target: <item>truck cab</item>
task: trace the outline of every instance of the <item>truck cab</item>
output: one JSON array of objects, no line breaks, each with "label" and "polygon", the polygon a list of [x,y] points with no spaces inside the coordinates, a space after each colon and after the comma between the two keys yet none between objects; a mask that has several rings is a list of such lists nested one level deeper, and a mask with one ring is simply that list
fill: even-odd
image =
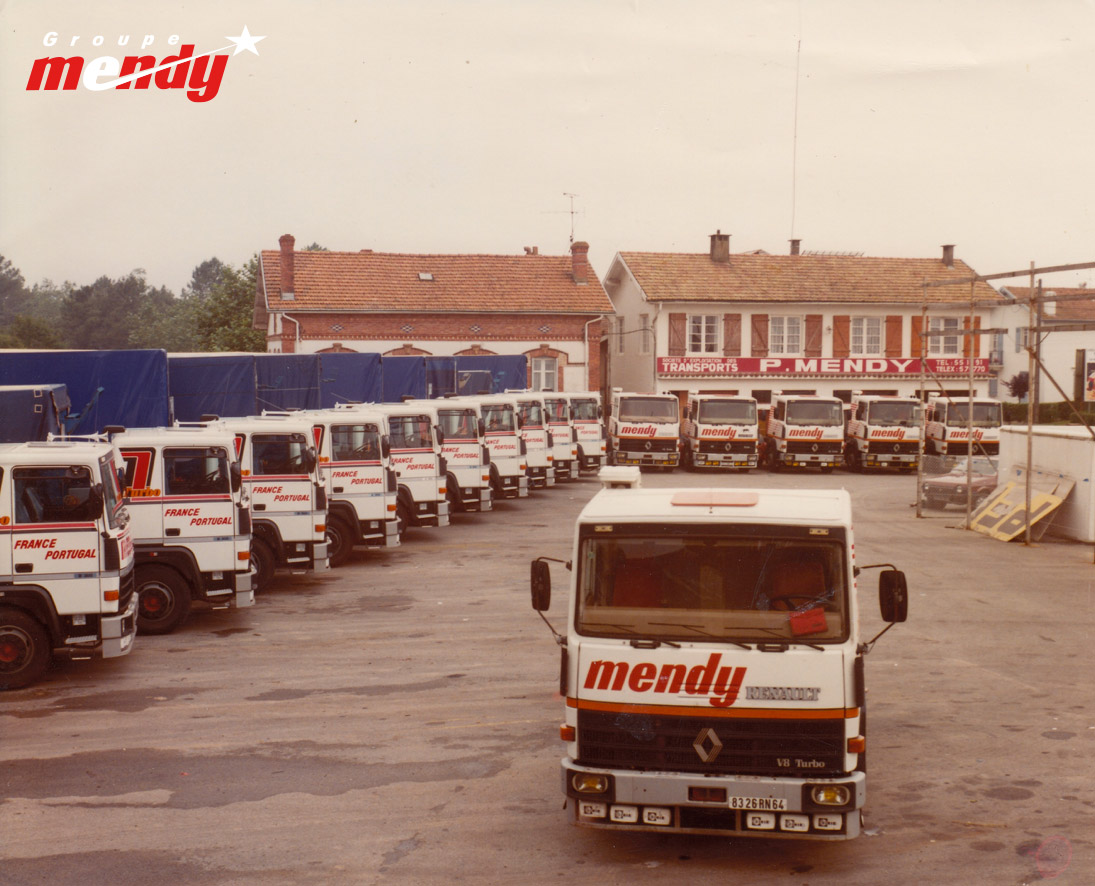
[{"label": "truck cab", "polygon": [[0,690],[18,689],[33,684],[44,675],[55,653],[72,658],[118,658],[131,652],[136,632],[137,596],[134,581],[134,554],[129,515],[124,505],[119,474],[121,459],[115,447],[102,438],[0,444]]},{"label": "truck cab", "polygon": [[234,434],[244,490],[250,498],[252,518],[251,561],[253,589],[259,593],[270,585],[278,568],[316,572],[329,570],[326,534],[327,492],[320,472],[311,424],[301,415],[215,419],[211,417],[202,426],[222,428]]},{"label": "truck cab", "polygon": [[857,471],[868,469],[895,468],[915,471],[919,459],[922,413],[922,404],[917,397],[866,395],[853,392],[850,417],[846,424],[845,459],[849,467]]},{"label": "truck cab", "polygon": [[142,633],[164,634],[174,630],[187,619],[193,599],[207,602],[215,609],[243,608],[255,603],[250,566],[251,528],[251,505],[242,488],[242,474],[233,433],[225,429],[164,427],[127,429],[112,435],[125,463],[125,493],[136,553],[135,574],[139,599],[138,624]]},{"label": "truck cab", "polygon": [[608,433],[608,460],[613,465],[657,466],[671,470],[679,464],[680,428],[680,404],[677,397],[669,394],[637,393],[614,390]]},{"label": "truck cab", "polygon": [[551,434],[554,475],[556,481],[565,482],[578,479],[580,471],[577,443],[569,398],[560,392],[541,392],[543,400],[548,430]]},{"label": "truck cab", "polygon": [[[859,835],[866,792],[865,657],[875,640],[864,643],[860,635],[850,497],[845,490],[641,488],[636,468],[607,468],[600,473],[603,487],[579,514],[571,556],[566,633],[555,636],[562,652],[560,693],[565,700],[561,773],[569,819],[578,826],[605,829],[720,834],[725,836],[847,840]],[[904,575],[885,563],[879,582],[883,619],[891,623],[905,620],[908,595]],[[532,606],[543,615],[551,605],[549,558],[537,558],[531,567]]]},{"label": "truck cab", "polygon": [[[527,448],[520,434],[520,419],[517,401],[512,394],[488,394],[466,398],[474,402],[480,410],[484,424],[484,442],[489,452],[492,495],[494,501],[511,498],[523,498],[529,496],[529,479],[527,473]],[[453,398],[458,401],[464,398]]]},{"label": "truck cab", "polygon": [[[970,436],[970,418],[971,402],[968,397],[942,397],[929,397],[925,448],[928,453],[940,456],[964,456],[968,452]],[[995,399],[975,397],[972,402],[973,455],[994,456],[999,455],[1000,431],[1003,421],[1001,402]]]},{"label": "truck cab", "polygon": [[490,481],[490,456],[484,442],[485,430],[479,405],[471,400],[450,398],[431,401],[431,406],[436,409],[442,440],[442,451],[448,467],[447,486],[450,509],[471,512],[485,512],[493,509],[493,499]]},{"label": "truck cab", "polygon": [[839,398],[808,395],[784,394],[778,391],[773,394],[763,445],[765,460],[769,469],[819,467],[823,473],[830,472],[844,461],[844,404]]},{"label": "truck cab", "polygon": [[390,462],[397,479],[397,519],[401,538],[410,527],[443,527],[449,525],[449,506],[447,484],[448,467],[442,449],[435,405],[421,400],[414,400],[401,404],[368,404],[367,408],[386,417],[390,446]]},{"label": "truck cab", "polygon": [[757,466],[758,450],[757,402],[754,398],[723,395],[696,394],[689,397],[681,432],[681,450],[683,463],[686,469],[715,468],[728,468],[746,471]]},{"label": "truck cab", "polygon": [[577,455],[580,471],[596,471],[605,465],[607,449],[603,411],[600,393],[591,391],[564,393],[570,404],[571,421],[577,446]]},{"label": "truck cab", "polygon": [[554,435],[549,429],[547,410],[543,394],[529,391],[506,391],[516,400],[520,435],[525,447],[525,455],[530,488],[544,488],[555,485],[556,480],[554,465]]}]

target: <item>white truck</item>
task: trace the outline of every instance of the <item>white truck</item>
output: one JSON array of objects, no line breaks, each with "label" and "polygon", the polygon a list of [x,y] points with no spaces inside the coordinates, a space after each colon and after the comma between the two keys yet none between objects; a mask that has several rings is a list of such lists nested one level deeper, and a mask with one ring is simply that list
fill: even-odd
[{"label": "white truck", "polygon": [[818,467],[826,474],[844,462],[844,404],[839,398],[786,394],[774,390],[765,434],[762,442],[763,458],[769,469],[775,471],[785,467]]},{"label": "white truck", "polygon": [[251,515],[249,501],[242,491],[242,471],[235,453],[235,436],[222,428],[160,428],[108,429],[125,462],[125,491],[135,549],[135,571],[138,596],[138,625],[141,633],[162,634],[175,630],[188,617],[192,600],[206,601],[215,609],[242,608],[255,603],[250,567]]},{"label": "white truck", "polygon": [[179,426],[217,427],[230,431],[235,436],[237,457],[241,464],[243,490],[249,495],[252,515],[251,567],[253,590],[260,593],[270,585],[278,568],[321,573],[330,568],[326,540],[327,494],[324,480],[320,473],[311,423],[302,415],[230,418],[205,417],[201,423],[175,423]]},{"label": "white truck", "polygon": [[390,448],[386,415],[355,405],[351,408],[318,409],[289,414],[299,415],[310,423],[318,457],[320,474],[324,481],[328,500],[326,527],[327,552],[331,567],[344,565],[356,544],[389,548],[399,545],[399,523],[397,515],[397,477],[390,465]]},{"label": "white truck", "polygon": [[922,414],[922,402],[916,397],[869,395],[853,392],[850,417],[845,428],[845,461],[852,470],[861,471],[866,469],[895,468],[906,470],[916,470],[919,458]]},{"label": "white truck", "polygon": [[493,499],[490,481],[490,455],[484,442],[485,430],[479,405],[466,399],[458,402],[450,398],[431,401],[437,413],[442,439],[442,451],[448,467],[446,486],[451,513],[454,509],[469,512],[485,512],[493,509]]},{"label": "white truck", "polygon": [[[968,397],[941,397],[929,397],[926,431],[925,452],[940,456],[966,456],[969,448],[970,422],[970,401]],[[1000,429],[1002,425],[1002,403],[995,399],[974,397],[972,406],[973,444],[973,456],[995,456],[999,454]]]},{"label": "white truck", "polygon": [[569,397],[559,392],[542,392],[547,423],[551,436],[554,474],[556,481],[565,482],[578,479],[580,468],[575,430],[572,420]]},{"label": "white truck", "polygon": [[607,452],[603,411],[599,392],[586,391],[584,392],[564,392],[570,404],[571,422],[577,447],[577,457],[580,471],[596,471],[604,466]]},{"label": "white truck", "polygon": [[758,465],[758,442],[757,403],[755,398],[725,395],[690,394],[681,431],[681,454],[683,466],[689,470],[701,468],[731,468],[746,471]]},{"label": "white truck", "polygon": [[55,652],[71,658],[120,657],[130,653],[136,632],[137,597],[134,582],[134,550],[119,477],[120,457],[112,444],[97,439],[49,440],[40,442],[0,444],[0,690],[20,689],[43,677]]},{"label": "white truck", "polygon": [[526,469],[530,488],[545,488],[555,485],[553,433],[549,430],[543,394],[538,392],[522,391],[507,391],[517,402],[519,434],[525,446]]},{"label": "white truck", "polygon": [[[520,435],[518,408],[512,394],[489,394],[466,398],[477,404],[484,422],[484,442],[489,452],[492,495],[495,501],[511,498],[522,498],[529,496],[529,485],[527,473],[526,447]],[[458,401],[464,398],[452,398]]]},{"label": "white truck", "polygon": [[[640,488],[636,468],[606,468],[601,474],[603,486],[579,515],[573,547],[566,635],[555,634],[562,651],[560,692],[564,699],[562,783],[571,822],[589,828],[717,834],[726,836],[847,840],[859,835],[866,790],[866,695],[864,658],[880,635],[865,643],[860,636],[850,498],[845,490]],[[892,624],[906,619],[907,589],[904,574],[884,563],[879,592],[883,620]],[[543,617],[550,604],[549,557],[531,563],[532,605]]]},{"label": "white truck", "polygon": [[680,428],[680,402],[676,396],[669,394],[637,393],[614,390],[608,430],[608,461],[613,465],[660,466],[671,470],[679,464]]},{"label": "white truck", "polygon": [[449,525],[449,507],[447,484],[447,461],[442,453],[437,413],[434,405],[421,400],[414,400],[403,404],[366,404],[366,408],[386,416],[390,444],[390,464],[397,477],[397,519],[401,538],[409,527],[443,527]]}]

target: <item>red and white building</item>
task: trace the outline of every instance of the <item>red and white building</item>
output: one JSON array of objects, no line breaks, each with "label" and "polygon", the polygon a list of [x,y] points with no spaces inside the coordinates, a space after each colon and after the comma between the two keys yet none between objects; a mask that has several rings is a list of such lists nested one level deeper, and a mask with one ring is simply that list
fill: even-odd
[{"label": "red and white building", "polygon": [[536,247],[526,247],[524,255],[451,255],[295,250],[293,236],[286,234],[279,239],[280,249],[261,251],[254,315],[254,327],[266,330],[269,353],[366,352],[388,355],[526,355],[529,359],[529,386],[538,390],[595,390],[602,386],[600,348],[602,325],[614,309],[588,260],[588,243],[573,242],[570,256],[541,255]]},{"label": "red and white building", "polygon": [[730,253],[729,235],[715,233],[706,254],[617,252],[603,283],[617,315],[606,330],[611,386],[684,396],[687,391],[747,395],[769,403],[772,390],[850,398],[852,392],[906,395],[917,393],[921,382],[923,329],[946,333],[926,340],[927,392],[943,389],[956,395],[966,395],[972,361],[977,396],[994,395],[997,367],[990,364],[988,335],[961,335],[964,329],[988,328],[992,308],[978,307],[971,313],[970,302],[1004,301],[988,283],[928,287],[923,284],[970,277],[976,274],[945,245],[941,258],[875,258],[856,255],[803,254],[794,240],[790,254]]}]

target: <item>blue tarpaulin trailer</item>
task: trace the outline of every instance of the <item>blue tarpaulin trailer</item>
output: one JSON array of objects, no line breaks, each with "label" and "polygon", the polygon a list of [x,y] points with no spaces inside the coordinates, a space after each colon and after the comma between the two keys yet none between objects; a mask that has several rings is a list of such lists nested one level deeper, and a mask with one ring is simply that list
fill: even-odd
[{"label": "blue tarpaulin trailer", "polygon": [[258,354],[254,356],[256,387],[256,398],[258,410],[286,410],[319,408],[320,402],[320,354]]},{"label": "blue tarpaulin trailer", "polygon": [[70,403],[66,385],[62,384],[0,386],[0,442],[9,443],[46,440],[48,434],[61,435],[64,430],[64,421],[69,412]]},{"label": "blue tarpaulin trailer", "polygon": [[256,414],[256,386],[253,354],[173,354],[168,357],[170,392],[173,401],[174,419],[182,421],[198,421],[204,415],[216,415],[224,417],[250,416]]},{"label": "blue tarpaulin trailer", "polygon": [[456,356],[456,370],[457,394],[501,393],[509,389],[523,390],[528,387],[528,361],[526,355],[492,355],[488,356]]},{"label": "blue tarpaulin trailer", "polygon": [[381,362],[383,373],[383,402],[392,403],[400,402],[407,396],[421,399],[427,397],[427,381],[426,358],[422,356],[383,356]]},{"label": "blue tarpaulin trailer", "polygon": [[164,426],[169,420],[168,401],[167,356],[163,350],[51,351],[0,350],[0,385],[35,385],[64,384],[73,407],[65,426],[68,433],[90,434],[100,432],[106,425],[122,425],[132,427]]},{"label": "blue tarpaulin trailer", "polygon": [[319,406],[329,408],[340,402],[380,402],[383,398],[382,357],[376,353],[340,353],[319,353],[320,372]]}]

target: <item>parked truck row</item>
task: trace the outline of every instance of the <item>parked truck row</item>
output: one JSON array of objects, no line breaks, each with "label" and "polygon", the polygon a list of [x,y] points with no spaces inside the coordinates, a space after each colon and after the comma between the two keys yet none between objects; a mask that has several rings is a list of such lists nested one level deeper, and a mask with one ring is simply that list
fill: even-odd
[{"label": "parked truck row", "polygon": [[797,468],[816,468],[826,473],[841,466],[854,471],[890,469],[916,471],[924,433],[923,453],[943,457],[963,456],[968,446],[971,407],[975,455],[993,456],[999,452],[999,431],[1002,424],[1002,403],[989,398],[968,398],[932,396],[925,405],[915,396],[873,395],[854,392],[849,404],[836,397],[773,392],[771,402],[762,407],[753,397],[690,392],[683,403],[676,395],[614,391],[608,426],[608,464],[672,470],[679,464],[687,470],[724,469],[747,471],[760,466],[772,471]]},{"label": "parked truck row", "polygon": [[273,581],[278,569],[319,572],[344,563],[355,546],[393,547],[414,527],[445,527],[456,512],[488,512],[499,499],[528,497],[530,490],[576,479],[581,471],[603,466],[605,448],[600,400],[595,393],[512,392],[381,404],[341,404],[336,407],[228,419],[208,414],[198,421],[157,428],[106,427],[101,435],[0,445],[0,689],[21,688],[41,678],[53,655],[117,657],[131,651],[136,634],[167,634],[182,625],[195,601],[219,610],[246,607]]}]

